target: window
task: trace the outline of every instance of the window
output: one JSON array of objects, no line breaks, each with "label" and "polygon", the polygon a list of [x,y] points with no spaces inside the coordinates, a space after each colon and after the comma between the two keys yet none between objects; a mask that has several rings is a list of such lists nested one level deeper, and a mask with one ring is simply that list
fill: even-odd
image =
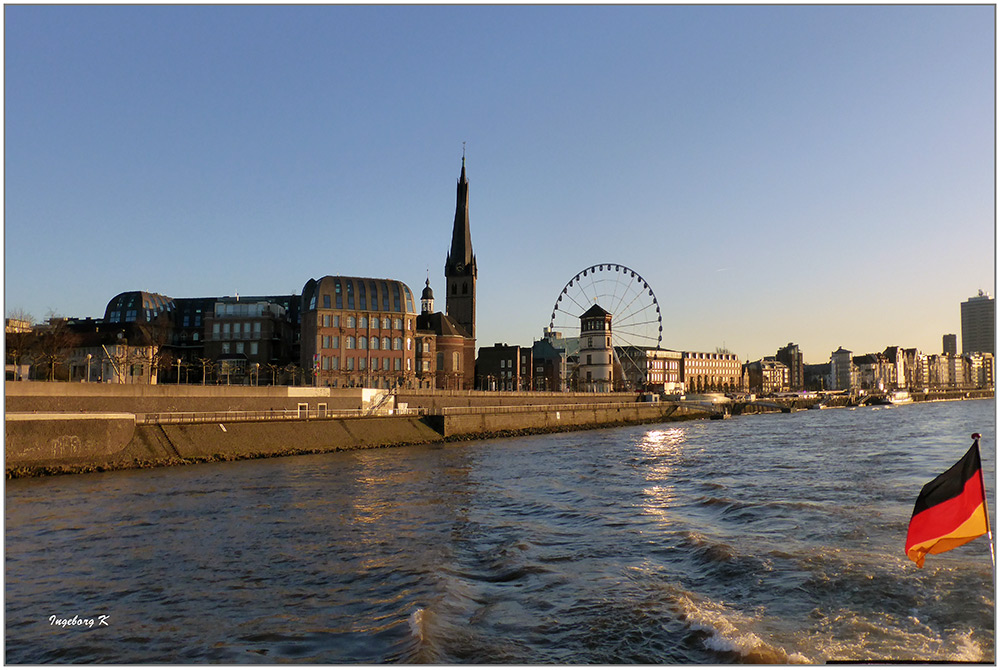
[{"label": "window", "polygon": [[388,371],[390,368],[390,359],[387,357],[382,358],[383,364],[382,369]]},{"label": "window", "polygon": [[350,371],[354,371],[354,363],[355,359],[352,357],[348,357],[346,360],[346,369]]},{"label": "window", "polygon": [[335,301],[336,309],[343,309],[343,304],[342,289],[340,280],[335,280]]},{"label": "window", "polygon": [[322,318],[322,323],[323,327],[330,327],[331,323],[331,315],[327,314],[324,314]]},{"label": "window", "polygon": [[354,336],[347,336],[345,346],[346,349],[356,349],[356,340]]},{"label": "window", "polygon": [[259,322],[254,322],[253,327],[254,335],[256,339],[259,339],[261,334],[261,322],[257,321]]},{"label": "window", "polygon": [[358,283],[359,308],[363,310],[367,310],[368,308],[367,304],[366,287],[364,281]]},{"label": "window", "polygon": [[323,307],[327,309],[331,309],[331,298],[329,294],[324,294],[323,297]]},{"label": "window", "polygon": [[340,316],[338,315],[334,315],[333,318],[333,327],[340,327]]},{"label": "window", "polygon": [[259,351],[258,347],[260,343],[256,342],[251,342],[250,345],[250,354],[253,355],[258,355]]},{"label": "window", "polygon": [[350,328],[355,328],[356,326],[356,321],[354,316],[351,316],[347,317],[347,327]]},{"label": "window", "polygon": [[230,345],[227,341],[221,345],[221,350],[223,354],[229,354],[230,352]]},{"label": "window", "polygon": [[412,320],[408,318],[406,320],[406,329],[408,330],[412,330]]},{"label": "window", "polygon": [[339,336],[333,336],[331,339],[331,348],[335,349],[339,349],[340,345],[339,340]]},{"label": "window", "polygon": [[393,361],[393,369],[396,371],[401,371],[401,359],[397,358],[396,357]]},{"label": "window", "polygon": [[375,350],[379,350],[380,339],[377,337],[372,337],[370,343],[371,349]]},{"label": "window", "polygon": [[402,350],[402,339],[398,337],[394,338],[393,339],[393,349],[396,350]]},{"label": "window", "polygon": [[393,324],[394,329],[399,330],[403,329],[402,328],[402,320],[398,318],[394,319]]},{"label": "window", "polygon": [[458,352],[453,352],[452,356],[453,358],[453,363],[452,368],[455,372],[460,370],[460,357]]},{"label": "window", "polygon": [[235,345],[235,349],[236,353],[240,354],[244,353],[244,343],[242,342],[237,342]]},{"label": "window", "polygon": [[331,337],[329,336],[322,336],[322,345],[321,345],[323,349],[327,349],[331,348]]},{"label": "window", "polygon": [[228,323],[224,323],[223,326],[223,339],[229,339],[230,337],[230,324]]},{"label": "window", "polygon": [[389,317],[384,317],[383,320],[383,329],[390,329],[391,325],[391,321]]},{"label": "window", "polygon": [[368,349],[368,337],[363,336],[358,339],[358,349]]},{"label": "window", "polygon": [[217,340],[220,339],[220,329],[221,325],[216,321],[213,325],[213,339]]},{"label": "window", "polygon": [[331,362],[331,366],[333,370],[339,370],[339,357],[332,357]]},{"label": "window", "polygon": [[199,341],[200,337],[199,333],[198,332],[194,332],[192,335],[193,342],[194,341]]},{"label": "window", "polygon": [[388,337],[383,337],[382,340],[382,349],[389,350],[390,348],[390,338]]},{"label": "window", "polygon": [[412,349],[412,341],[410,337],[406,338],[406,347],[407,351],[413,350]]},{"label": "window", "polygon": [[411,359],[407,358],[406,361],[406,369],[408,372],[411,371]]},{"label": "window", "polygon": [[358,328],[365,329],[369,328],[368,327],[368,318],[363,316],[359,318],[358,324]]}]

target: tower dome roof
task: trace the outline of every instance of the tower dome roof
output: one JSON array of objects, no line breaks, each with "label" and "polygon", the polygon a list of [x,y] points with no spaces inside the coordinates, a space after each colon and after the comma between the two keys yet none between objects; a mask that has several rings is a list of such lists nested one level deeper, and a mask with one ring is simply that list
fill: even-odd
[{"label": "tower dome roof", "polygon": [[421,296],[421,300],[433,299],[433,291],[430,286],[429,282],[429,278],[425,282],[425,287],[422,291]]}]

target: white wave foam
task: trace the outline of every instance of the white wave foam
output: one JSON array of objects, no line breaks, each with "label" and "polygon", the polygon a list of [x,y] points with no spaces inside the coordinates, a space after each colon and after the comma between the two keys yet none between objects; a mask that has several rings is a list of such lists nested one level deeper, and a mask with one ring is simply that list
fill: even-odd
[{"label": "white wave foam", "polygon": [[424,609],[418,608],[412,613],[408,619],[408,621],[412,635],[420,641],[424,641],[424,632],[423,628],[424,616]]},{"label": "white wave foam", "polygon": [[979,643],[973,639],[973,631],[969,630],[956,636],[953,640],[956,646],[955,650],[949,656],[948,660],[952,661],[973,662],[978,662],[983,661],[983,651]]},{"label": "white wave foam", "polygon": [[750,629],[754,622],[759,622],[759,617],[755,618],[732,610],[719,603],[706,600],[696,601],[686,595],[681,595],[677,600],[678,605],[691,630],[707,633],[707,637],[701,643],[707,650],[724,653],[735,653],[745,661],[769,664],[787,663],[808,664],[812,663],[807,657],[798,652],[788,653],[781,647],[767,643],[758,635]]}]

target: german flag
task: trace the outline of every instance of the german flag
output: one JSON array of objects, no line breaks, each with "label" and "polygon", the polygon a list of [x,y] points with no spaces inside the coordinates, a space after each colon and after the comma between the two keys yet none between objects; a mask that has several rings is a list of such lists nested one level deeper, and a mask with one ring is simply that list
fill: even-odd
[{"label": "german flag", "polygon": [[906,542],[906,555],[922,568],[926,554],[938,554],[953,549],[989,532],[989,527],[978,440],[979,435],[975,434],[975,442],[962,459],[923,487],[916,501],[910,522]]}]

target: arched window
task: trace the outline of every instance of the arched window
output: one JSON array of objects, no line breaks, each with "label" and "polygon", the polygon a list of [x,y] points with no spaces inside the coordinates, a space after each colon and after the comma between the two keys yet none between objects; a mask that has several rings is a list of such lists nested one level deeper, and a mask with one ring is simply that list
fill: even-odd
[{"label": "arched window", "polygon": [[361,336],[358,341],[359,346],[357,347],[360,349],[367,349],[368,347],[368,338],[364,336]]},{"label": "arched window", "polygon": [[371,348],[371,349],[376,350],[380,349],[379,348],[380,340],[378,337],[372,337],[370,342]]},{"label": "arched window", "polygon": [[362,316],[359,320],[358,327],[362,329],[366,329],[368,326],[368,322],[367,317]]}]

